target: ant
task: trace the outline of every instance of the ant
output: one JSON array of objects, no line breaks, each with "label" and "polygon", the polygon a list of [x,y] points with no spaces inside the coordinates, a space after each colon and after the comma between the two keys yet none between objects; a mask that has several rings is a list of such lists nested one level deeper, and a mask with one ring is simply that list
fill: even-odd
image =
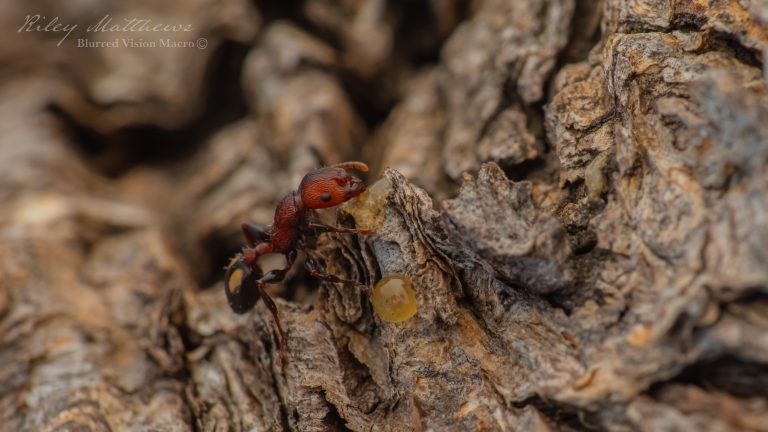
[{"label": "ant", "polygon": [[[264,284],[281,282],[291,268],[299,250],[306,253],[307,241],[323,232],[358,234],[371,234],[370,230],[331,226],[312,220],[313,210],[334,207],[359,195],[366,190],[362,180],[347,173],[347,169],[368,172],[368,166],[361,162],[346,162],[314,170],[305,175],[297,190],[288,193],[277,205],[273,225],[266,229],[250,223],[242,223],[241,228],[248,245],[232,259],[226,270],[224,286],[229,305],[235,313],[242,314],[254,307],[261,298],[273,316],[280,338],[280,351],[283,358],[287,347],[277,308],[273,300],[265,290]],[[284,268],[272,270],[261,276],[257,266],[257,261],[260,256],[271,253],[281,254],[286,257],[287,264]],[[309,258],[304,263],[310,275],[322,280],[361,285],[356,281],[348,280],[319,272],[311,268]]]}]

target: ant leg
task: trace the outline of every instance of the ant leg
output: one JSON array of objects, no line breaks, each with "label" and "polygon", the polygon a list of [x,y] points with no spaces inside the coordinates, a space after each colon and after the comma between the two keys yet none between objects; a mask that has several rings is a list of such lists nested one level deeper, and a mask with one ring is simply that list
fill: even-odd
[{"label": "ant leg", "polygon": [[266,242],[270,242],[270,232],[269,228],[265,229],[255,224],[249,223],[241,223],[241,229],[243,234],[246,239],[249,246],[254,246],[259,243]]},{"label": "ant leg", "polygon": [[281,364],[284,368],[287,352],[287,343],[284,332],[280,323],[278,311],[274,301],[264,289],[264,284],[269,283],[274,283],[282,281],[287,273],[291,268],[295,259],[297,252],[293,250],[285,254],[287,263],[285,268],[272,270],[263,275],[257,282],[258,291],[266,306],[272,314],[275,323],[277,327],[280,338],[280,350]]},{"label": "ant leg", "polygon": [[371,235],[374,231],[370,229],[360,228],[349,228],[333,226],[321,223],[313,222],[309,222],[308,225],[309,228],[322,232],[330,232],[339,233]]},{"label": "ant leg", "polygon": [[283,269],[277,269],[269,271],[260,278],[260,282],[265,283],[276,283],[282,281],[285,277],[288,272],[291,268],[295,259],[297,253],[295,249],[285,254],[287,263]]},{"label": "ant leg", "polygon": [[278,310],[276,305],[273,300],[264,289],[264,283],[257,283],[257,286],[262,299],[269,310],[277,327],[280,339],[279,346],[282,366],[284,366],[287,352],[287,344],[285,335],[280,322]]},{"label": "ant leg", "polygon": [[335,283],[339,283],[350,284],[355,285],[361,288],[366,294],[370,294],[370,290],[368,286],[358,281],[354,280],[346,279],[333,275],[326,273],[321,272],[312,267],[314,264],[308,257],[305,262],[305,267],[311,276],[324,281]]}]

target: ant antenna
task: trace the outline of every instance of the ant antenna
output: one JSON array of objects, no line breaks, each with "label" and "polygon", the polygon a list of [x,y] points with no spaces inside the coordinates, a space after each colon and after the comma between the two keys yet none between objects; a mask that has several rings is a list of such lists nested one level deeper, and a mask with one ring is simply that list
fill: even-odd
[{"label": "ant antenna", "polygon": [[348,161],[350,162],[345,162],[333,165],[335,167],[346,169],[350,169],[355,170],[361,172],[368,172],[369,168],[365,163],[357,161]]}]

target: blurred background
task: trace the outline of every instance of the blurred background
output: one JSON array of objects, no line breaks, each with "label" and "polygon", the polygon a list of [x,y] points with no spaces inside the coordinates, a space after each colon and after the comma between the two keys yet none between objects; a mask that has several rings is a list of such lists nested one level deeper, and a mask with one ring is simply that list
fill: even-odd
[{"label": "blurred background", "polygon": [[[444,41],[474,6],[464,1],[364,2],[291,1],[254,3],[246,1],[180,1],[159,6],[153,2],[78,1],[74,2],[4,2],[0,15],[5,36],[2,48],[4,152],[25,153],[5,156],[3,203],[45,189],[56,195],[107,188],[131,195],[120,200],[148,206],[175,223],[172,229],[191,242],[184,250],[196,264],[202,253],[218,271],[222,257],[232,251],[240,219],[269,223],[274,205],[312,167],[360,158],[374,166],[373,177],[385,166],[406,158],[403,167],[436,192],[450,190],[441,171],[434,123],[441,121],[434,94],[425,94],[403,109],[424,113],[416,122],[401,114],[420,144],[378,134],[393,108],[413,86],[437,85],[432,69]],[[197,264],[190,267],[205,281],[210,270]],[[417,144],[419,156],[406,153]],[[387,146],[403,147],[387,152]]]},{"label": "blurred background", "polygon": [[57,196],[108,189],[131,195],[119,200],[148,206],[174,224],[192,262],[211,261],[214,277],[206,266],[190,265],[197,279],[216,278],[223,258],[237,245],[239,220],[253,220],[267,224],[277,199],[297,185],[303,173],[316,166],[365,156],[374,131],[397,101],[407,80],[437,58],[440,44],[468,11],[469,4],[434,5],[427,2],[400,3],[268,2],[258,5],[245,1],[207,1],[177,2],[161,6],[151,2],[58,2],[5,2],[0,13],[5,36],[2,47],[4,152],[24,153],[5,156],[3,203],[44,189]]},{"label": "blurred background", "polygon": [[[767,242],[768,90],[764,77],[768,17],[766,1],[544,0],[321,0],[35,1],[5,0],[0,9],[0,430],[708,430],[767,430]],[[386,265],[402,265],[417,283],[420,314],[404,327],[381,325],[356,291],[323,290],[298,267],[286,283],[270,287],[294,335],[294,366],[285,373],[276,364],[274,329],[263,306],[242,317],[231,314],[222,291],[223,268],[242,245],[241,221],[270,225],[276,203],[313,168],[356,159],[369,163],[368,184],[389,174],[401,200],[388,202],[390,231],[363,243],[335,239],[321,245],[331,268],[365,255],[382,268],[346,267],[373,280]]]}]

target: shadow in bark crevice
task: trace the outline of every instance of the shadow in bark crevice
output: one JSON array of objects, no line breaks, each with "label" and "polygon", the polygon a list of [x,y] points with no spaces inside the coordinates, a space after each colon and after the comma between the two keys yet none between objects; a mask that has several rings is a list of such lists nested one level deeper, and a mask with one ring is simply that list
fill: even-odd
[{"label": "shadow in bark crevice", "polygon": [[733,355],[724,355],[717,358],[699,361],[688,366],[671,379],[653,384],[648,392],[656,398],[665,387],[672,384],[694,385],[706,391],[718,390],[739,397],[768,397],[768,364],[765,364],[743,360]]},{"label": "shadow in bark crevice", "polygon": [[240,77],[243,63],[249,47],[235,42],[225,41],[211,58],[202,84],[205,88],[203,92],[204,101],[200,113],[180,128],[171,130],[149,124],[135,124],[108,135],[101,134],[79,123],[61,107],[54,105],[48,108],[60,118],[69,130],[72,144],[88,165],[96,172],[107,177],[118,178],[135,166],[148,165],[163,165],[177,162],[192,155],[210,136],[226,126],[242,118],[247,112]]}]

